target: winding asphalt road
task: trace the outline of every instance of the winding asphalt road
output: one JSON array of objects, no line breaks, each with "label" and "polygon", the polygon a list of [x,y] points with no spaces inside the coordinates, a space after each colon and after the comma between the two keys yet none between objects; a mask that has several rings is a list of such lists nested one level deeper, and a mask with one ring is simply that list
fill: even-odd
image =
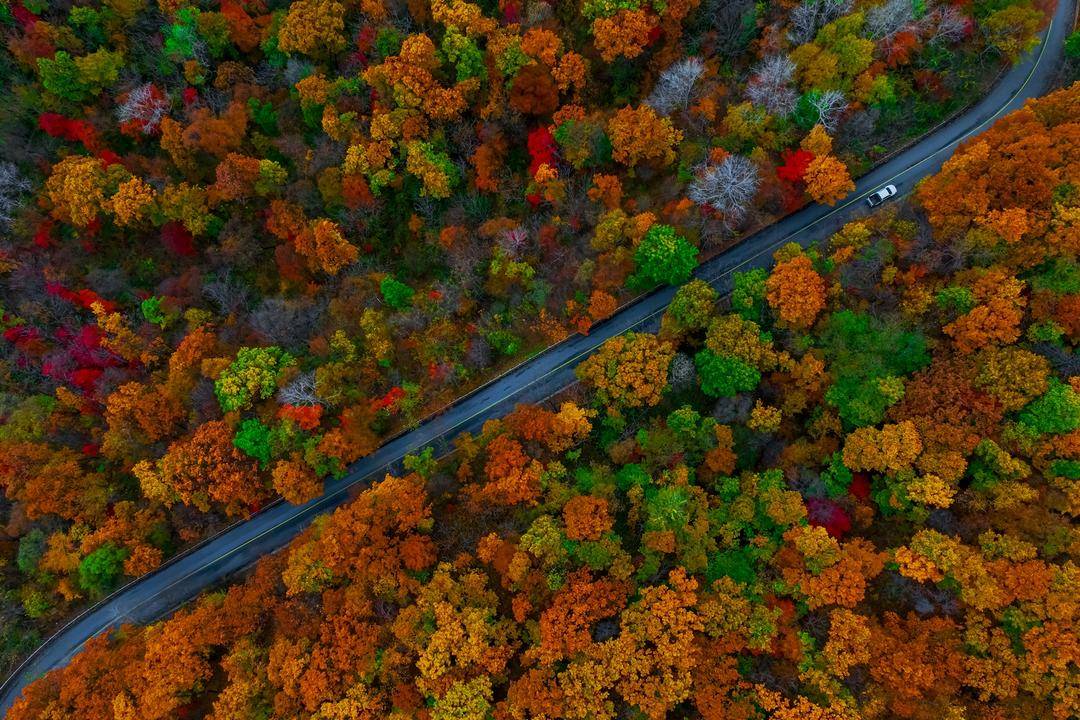
[{"label": "winding asphalt road", "polygon": [[[518,403],[539,401],[573,384],[573,368],[606,340],[627,331],[655,331],[676,289],[665,287],[628,306],[584,336],[575,335],[509,371],[406,434],[396,437],[371,455],[357,462],[344,478],[328,483],[324,495],[298,507],[280,501],[168,562],[156,572],[132,582],[79,616],[50,638],[0,687],[0,712],[5,714],[26,684],[50,670],[64,666],[85,641],[122,623],[147,623],[163,617],[204,590],[254,563],[262,556],[282,548],[316,517],[344,503],[357,491],[387,472],[398,471],[404,454],[432,445],[438,456],[449,449],[452,438],[464,431],[476,432],[486,420],[504,415]],[[694,274],[728,293],[732,272],[770,266],[773,251],[791,240],[806,246],[827,237],[846,222],[866,213],[865,195],[886,184],[895,184],[902,195],[909,192],[918,180],[938,170],[959,142],[981,131],[1001,115],[1048,91],[1061,59],[1064,40],[1073,25],[1073,0],[1061,0],[1041,45],[1004,75],[987,96],[966,112],[863,177],[852,195],[834,208],[813,205],[783,219],[700,266]]]}]

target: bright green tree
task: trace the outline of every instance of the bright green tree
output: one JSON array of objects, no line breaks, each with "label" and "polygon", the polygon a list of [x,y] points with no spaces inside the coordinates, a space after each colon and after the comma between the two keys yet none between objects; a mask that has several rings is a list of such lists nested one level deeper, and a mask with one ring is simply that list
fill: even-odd
[{"label": "bright green tree", "polygon": [[699,330],[707,327],[715,312],[718,294],[714,288],[704,281],[698,279],[694,279],[679,288],[667,309],[666,318],[674,321],[681,330]]},{"label": "bright green tree", "polygon": [[412,288],[390,276],[388,276],[382,280],[380,287],[380,291],[385,302],[391,307],[398,310],[402,310],[411,306],[414,293]]},{"label": "bright green tree", "polygon": [[696,353],[695,364],[698,370],[702,391],[713,397],[730,397],[742,392],[747,392],[756,388],[761,379],[760,372],[752,366],[736,358],[717,354],[707,349]]},{"label": "bright green tree", "polygon": [[223,411],[230,412],[246,408],[256,399],[267,399],[276,389],[278,379],[282,371],[294,362],[294,358],[279,347],[271,346],[258,348],[245,347],[240,349],[235,359],[215,382],[215,392]]},{"label": "bright green tree", "polygon": [[639,287],[647,287],[658,284],[678,285],[687,281],[697,264],[698,250],[684,238],[676,233],[672,226],[658,224],[651,227],[641,241],[635,253],[636,272],[630,282]]},{"label": "bright green tree", "polygon": [[242,422],[234,438],[234,445],[248,456],[258,460],[263,468],[267,466],[272,458],[271,429],[257,419],[249,418]]},{"label": "bright green tree", "polygon": [[1052,377],[1048,388],[1043,396],[1033,401],[1020,412],[1019,422],[1041,434],[1061,434],[1070,432],[1080,426],[1080,396],[1069,386]]},{"label": "bright green tree", "polygon": [[125,548],[120,548],[110,542],[103,545],[83,558],[78,567],[78,573],[79,585],[94,596],[102,596],[113,588],[123,572],[123,564],[130,552]]},{"label": "bright green tree", "polygon": [[88,96],[88,89],[80,79],[79,69],[70,54],[62,50],[56,52],[53,58],[37,58],[37,65],[38,73],[43,86],[46,90],[59,98],[73,102],[80,102]]},{"label": "bright green tree", "polygon": [[765,297],[767,292],[766,285],[768,273],[763,267],[745,272],[734,273],[732,277],[731,309],[745,319],[761,323],[766,305]]}]

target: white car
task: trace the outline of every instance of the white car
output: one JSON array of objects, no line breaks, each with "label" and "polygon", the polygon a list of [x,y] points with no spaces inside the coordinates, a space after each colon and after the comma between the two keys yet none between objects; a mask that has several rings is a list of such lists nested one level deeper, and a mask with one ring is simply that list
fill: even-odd
[{"label": "white car", "polygon": [[870,194],[867,198],[867,202],[871,207],[875,207],[881,204],[887,199],[896,195],[897,193],[897,188],[893,185],[890,184]]}]

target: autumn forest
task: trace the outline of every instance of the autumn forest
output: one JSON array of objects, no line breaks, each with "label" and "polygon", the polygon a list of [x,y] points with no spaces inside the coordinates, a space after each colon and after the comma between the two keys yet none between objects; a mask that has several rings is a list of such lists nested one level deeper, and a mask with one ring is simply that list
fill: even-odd
[{"label": "autumn forest", "polygon": [[810,205],[840,206],[867,173],[977,102],[1039,43],[1055,4],[1032,0],[0,0],[0,470],[0,680],[78,612],[280,498],[295,506],[322,495],[326,481],[510,367],[595,328],[655,288],[677,287],[656,331],[618,334],[575,363],[573,385],[453,437],[449,453],[419,448],[284,546],[156,623],[125,626],[90,640],[67,664],[28,686],[5,720],[616,720],[1016,720],[1080,718],[1080,264],[1080,32],[1067,35],[1053,91],[996,120],[912,189],[819,239],[770,247],[771,266],[734,272],[721,292],[693,270]]}]

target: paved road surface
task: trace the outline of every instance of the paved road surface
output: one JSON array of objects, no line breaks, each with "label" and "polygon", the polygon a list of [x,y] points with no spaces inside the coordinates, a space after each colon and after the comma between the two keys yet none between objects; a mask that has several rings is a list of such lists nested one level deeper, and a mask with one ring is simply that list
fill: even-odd
[{"label": "paved road surface", "polygon": [[[135,581],[78,617],[47,641],[0,689],[0,711],[5,713],[26,684],[49,670],[65,665],[86,640],[122,622],[147,623],[164,616],[205,589],[254,563],[260,557],[283,547],[315,518],[345,502],[353,491],[395,469],[405,454],[433,444],[438,455],[449,446],[449,440],[462,431],[476,432],[486,420],[503,415],[517,403],[540,401],[573,383],[573,368],[606,340],[625,331],[656,331],[662,313],[675,292],[671,287],[648,296],[592,329],[588,336],[575,336],[522,364],[414,430],[395,439],[354,465],[346,477],[329,483],[323,496],[299,507],[279,502],[161,567],[157,572]],[[804,245],[826,238],[844,223],[866,212],[865,196],[882,185],[894,183],[902,194],[908,193],[919,179],[936,171],[960,141],[986,128],[995,118],[1048,91],[1073,19],[1072,0],[1062,0],[1041,46],[1006,74],[985,98],[967,112],[859,180],[852,196],[834,208],[812,205],[772,225],[699,267],[695,274],[727,292],[731,271],[770,266],[772,252],[785,242],[796,241]]]}]

